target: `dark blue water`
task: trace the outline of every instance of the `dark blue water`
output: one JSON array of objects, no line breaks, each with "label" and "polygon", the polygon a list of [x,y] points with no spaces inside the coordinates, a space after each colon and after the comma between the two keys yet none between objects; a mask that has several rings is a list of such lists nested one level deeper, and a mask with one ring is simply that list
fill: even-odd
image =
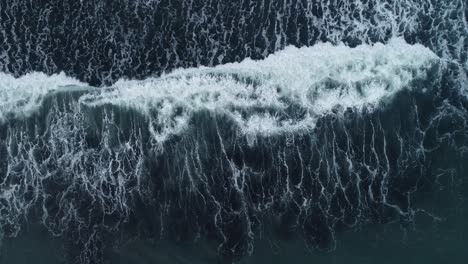
[{"label": "dark blue water", "polygon": [[468,6],[464,0],[356,0],[342,1],[288,0],[190,1],[140,0],[26,1],[0,1],[0,263],[393,263],[465,263],[468,256],[468,91]]}]

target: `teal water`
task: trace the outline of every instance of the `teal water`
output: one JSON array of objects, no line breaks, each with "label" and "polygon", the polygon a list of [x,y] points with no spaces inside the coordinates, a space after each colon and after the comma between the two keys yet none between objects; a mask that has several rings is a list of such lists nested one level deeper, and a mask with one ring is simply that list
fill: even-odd
[{"label": "teal water", "polygon": [[[328,252],[306,248],[302,240],[256,240],[254,251],[252,255],[234,263],[245,264],[268,263],[312,263],[335,264],[339,263],[356,264],[370,264],[379,263],[383,264],[406,263],[436,264],[449,263],[466,263],[468,256],[468,213],[466,202],[460,199],[458,204],[441,209],[450,215],[439,221],[434,221],[424,217],[417,219],[417,225],[403,227],[398,223],[383,225],[368,226],[358,230],[345,232],[338,234],[336,248]],[[119,264],[148,264],[152,263],[177,264],[230,263],[219,259],[214,245],[209,245],[202,243],[184,243],[156,241],[133,241],[107,252],[106,263]],[[63,264],[72,262],[63,255],[64,246],[60,240],[52,237],[45,231],[30,227],[16,239],[6,239],[1,247],[0,264]]]}]

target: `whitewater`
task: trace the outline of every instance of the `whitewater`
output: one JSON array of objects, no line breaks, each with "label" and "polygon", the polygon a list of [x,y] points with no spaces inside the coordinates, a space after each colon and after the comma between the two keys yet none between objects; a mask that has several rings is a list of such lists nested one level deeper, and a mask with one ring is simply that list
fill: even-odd
[{"label": "whitewater", "polygon": [[[195,112],[206,110],[219,112],[236,121],[240,129],[247,135],[264,135],[314,129],[317,118],[339,107],[343,109],[354,108],[359,111],[364,107],[377,107],[381,101],[391,100],[392,95],[403,89],[412,89],[411,82],[426,78],[439,63],[440,59],[428,49],[418,45],[410,45],[401,39],[393,39],[388,44],[362,45],[355,48],[349,48],[342,44],[337,46],[325,43],[303,48],[289,47],[262,60],[258,61],[247,59],[241,62],[211,67],[180,69],[156,78],[149,78],[141,81],[119,80],[111,87],[89,88],[89,92],[78,99],[81,104],[91,107],[103,105],[113,105],[138,111],[149,119],[152,126],[160,127],[153,135],[157,141],[162,142],[171,135],[181,133],[188,128],[188,122]],[[18,78],[1,72],[0,100],[0,120],[5,122],[8,117],[27,117],[39,109],[44,99],[56,91],[67,92],[67,86],[79,86],[84,88],[90,86],[62,73],[50,76],[40,73],[31,73]]]}]

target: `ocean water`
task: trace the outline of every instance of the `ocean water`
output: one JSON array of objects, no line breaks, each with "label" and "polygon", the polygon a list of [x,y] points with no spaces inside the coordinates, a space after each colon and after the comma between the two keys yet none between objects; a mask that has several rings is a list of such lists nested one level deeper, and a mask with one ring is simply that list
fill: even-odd
[{"label": "ocean water", "polygon": [[468,51],[468,6],[464,0],[281,0],[198,1],[130,0],[34,1],[0,1],[0,263],[324,263],[464,263],[468,256]]}]

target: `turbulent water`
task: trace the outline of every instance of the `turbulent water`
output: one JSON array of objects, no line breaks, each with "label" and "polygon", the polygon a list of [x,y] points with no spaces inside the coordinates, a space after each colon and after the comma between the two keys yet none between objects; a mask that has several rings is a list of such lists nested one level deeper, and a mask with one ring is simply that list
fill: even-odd
[{"label": "turbulent water", "polygon": [[117,1],[14,1],[0,1],[0,192],[0,238],[8,243],[35,230],[60,241],[67,263],[115,263],[108,251],[119,251],[135,241],[161,241],[160,248],[175,241],[206,246],[205,254],[215,254],[218,262],[246,261],[250,258],[267,261],[256,255],[256,249],[264,247],[264,240],[304,245],[313,252],[340,250],[340,237],[348,232],[395,225],[406,232],[428,225],[437,226],[466,216],[468,156],[468,5],[462,0],[392,0],[316,1],[312,0],[206,1],[121,0]]}]

